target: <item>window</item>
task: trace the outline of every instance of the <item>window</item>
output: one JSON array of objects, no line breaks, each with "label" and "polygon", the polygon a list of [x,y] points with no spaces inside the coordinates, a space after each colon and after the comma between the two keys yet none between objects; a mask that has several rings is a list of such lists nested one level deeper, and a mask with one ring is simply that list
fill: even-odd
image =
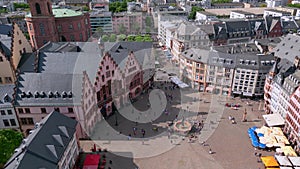
[{"label": "window", "polygon": [[47,8],[50,15],[51,13],[51,11],[49,2],[47,2]]},{"label": "window", "polygon": [[73,30],[73,25],[71,23],[69,26],[70,31],[71,30]]},{"label": "window", "polygon": [[88,20],[86,18],[85,20],[85,24],[87,25],[88,24]]},{"label": "window", "polygon": [[0,84],[4,83],[3,82],[1,76],[0,79]]},{"label": "window", "polygon": [[81,32],[79,35],[80,41],[83,41],[83,36]]},{"label": "window", "polygon": [[4,126],[8,127],[6,126],[10,126],[9,121],[6,119],[3,120]]},{"label": "window", "polygon": [[40,31],[41,35],[45,35],[45,28],[43,23],[40,23],[39,27],[40,25]]},{"label": "window", "polygon": [[54,108],[54,111],[60,112],[60,109],[58,108]]},{"label": "window", "polygon": [[1,110],[0,113],[1,111],[1,115],[6,115],[5,110]]},{"label": "window", "polygon": [[34,124],[33,118],[27,118],[28,125],[29,124]]},{"label": "window", "polygon": [[5,82],[8,83],[12,83],[12,78],[10,77],[5,77]]},{"label": "window", "polygon": [[68,108],[68,112],[71,113],[73,113],[74,112],[73,108]]},{"label": "window", "polygon": [[58,32],[61,32],[62,30],[62,26],[60,25],[57,26]]},{"label": "window", "polygon": [[8,115],[12,115],[12,110],[7,110]]},{"label": "window", "polygon": [[71,41],[75,41],[75,39],[74,35],[70,35],[70,37]]},{"label": "window", "polygon": [[78,23],[78,28],[80,31],[81,27],[81,23]]},{"label": "window", "polygon": [[20,118],[22,126],[23,125],[27,125],[28,123],[27,124],[27,119],[25,118]]},{"label": "window", "polygon": [[3,62],[3,58],[4,57],[0,56],[0,62]]},{"label": "window", "polygon": [[22,41],[21,40],[17,41],[20,43],[18,44],[22,44]]},{"label": "window", "polygon": [[31,113],[31,112],[29,108],[25,108],[25,113]]},{"label": "window", "polygon": [[16,126],[16,122],[15,119],[10,119],[10,122],[11,126]]},{"label": "window", "polygon": [[23,114],[24,112],[22,108],[18,108],[18,110],[19,114]]},{"label": "window", "polygon": [[41,113],[47,113],[46,108],[41,108]]},{"label": "window", "polygon": [[41,9],[39,3],[37,3],[35,4],[36,12],[37,14],[41,14]]},{"label": "window", "polygon": [[109,78],[110,76],[110,71],[106,72],[106,77]]},{"label": "window", "polygon": [[29,29],[32,30],[32,24],[29,24]]}]

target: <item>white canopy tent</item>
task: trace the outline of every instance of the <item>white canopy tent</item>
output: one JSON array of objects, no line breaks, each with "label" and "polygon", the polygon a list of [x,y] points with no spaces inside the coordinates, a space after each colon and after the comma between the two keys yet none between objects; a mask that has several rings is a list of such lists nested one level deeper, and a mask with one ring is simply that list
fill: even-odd
[{"label": "white canopy tent", "polygon": [[295,166],[299,167],[299,169],[300,169],[300,157],[288,157],[292,164],[293,164],[293,165],[295,169]]},{"label": "white canopy tent", "polygon": [[263,117],[265,121],[269,127],[278,126],[284,125],[284,120],[281,116],[280,114],[266,114],[268,115],[263,115]]},{"label": "white canopy tent", "polygon": [[181,88],[183,88],[190,87],[185,83],[184,83],[177,77],[171,77],[170,80]]},{"label": "white canopy tent", "polygon": [[275,155],[276,160],[277,160],[281,167],[282,166],[288,166],[286,167],[292,166],[291,162],[289,160],[286,156],[283,156]]}]

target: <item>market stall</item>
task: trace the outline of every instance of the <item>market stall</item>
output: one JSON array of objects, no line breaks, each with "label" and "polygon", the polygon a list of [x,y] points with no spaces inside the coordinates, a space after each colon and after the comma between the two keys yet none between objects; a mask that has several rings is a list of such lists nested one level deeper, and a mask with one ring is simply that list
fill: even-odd
[{"label": "market stall", "polygon": [[292,164],[286,156],[283,156],[275,155],[275,157],[278,162],[280,166],[291,167],[292,165]]},{"label": "market stall", "polygon": [[279,167],[279,165],[275,158],[276,157],[270,156],[264,156],[262,157],[261,158],[261,159],[266,168]]},{"label": "market stall", "polygon": [[300,157],[288,157],[292,164],[293,164],[294,168],[295,169],[297,168],[300,169]]}]

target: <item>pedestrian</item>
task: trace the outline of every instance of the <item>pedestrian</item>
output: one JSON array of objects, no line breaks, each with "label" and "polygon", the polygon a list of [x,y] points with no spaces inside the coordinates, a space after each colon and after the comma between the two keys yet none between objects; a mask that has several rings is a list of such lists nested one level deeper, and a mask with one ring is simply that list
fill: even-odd
[{"label": "pedestrian", "polygon": [[209,149],[209,154],[212,154],[213,153],[211,149]]}]

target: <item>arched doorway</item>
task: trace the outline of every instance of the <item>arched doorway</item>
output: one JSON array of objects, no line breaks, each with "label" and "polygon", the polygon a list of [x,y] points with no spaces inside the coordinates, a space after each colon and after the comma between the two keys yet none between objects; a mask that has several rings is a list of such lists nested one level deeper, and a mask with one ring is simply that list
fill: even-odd
[{"label": "arched doorway", "polygon": [[59,41],[64,42],[66,42],[67,41],[65,37],[66,36],[61,36],[61,40]]}]

